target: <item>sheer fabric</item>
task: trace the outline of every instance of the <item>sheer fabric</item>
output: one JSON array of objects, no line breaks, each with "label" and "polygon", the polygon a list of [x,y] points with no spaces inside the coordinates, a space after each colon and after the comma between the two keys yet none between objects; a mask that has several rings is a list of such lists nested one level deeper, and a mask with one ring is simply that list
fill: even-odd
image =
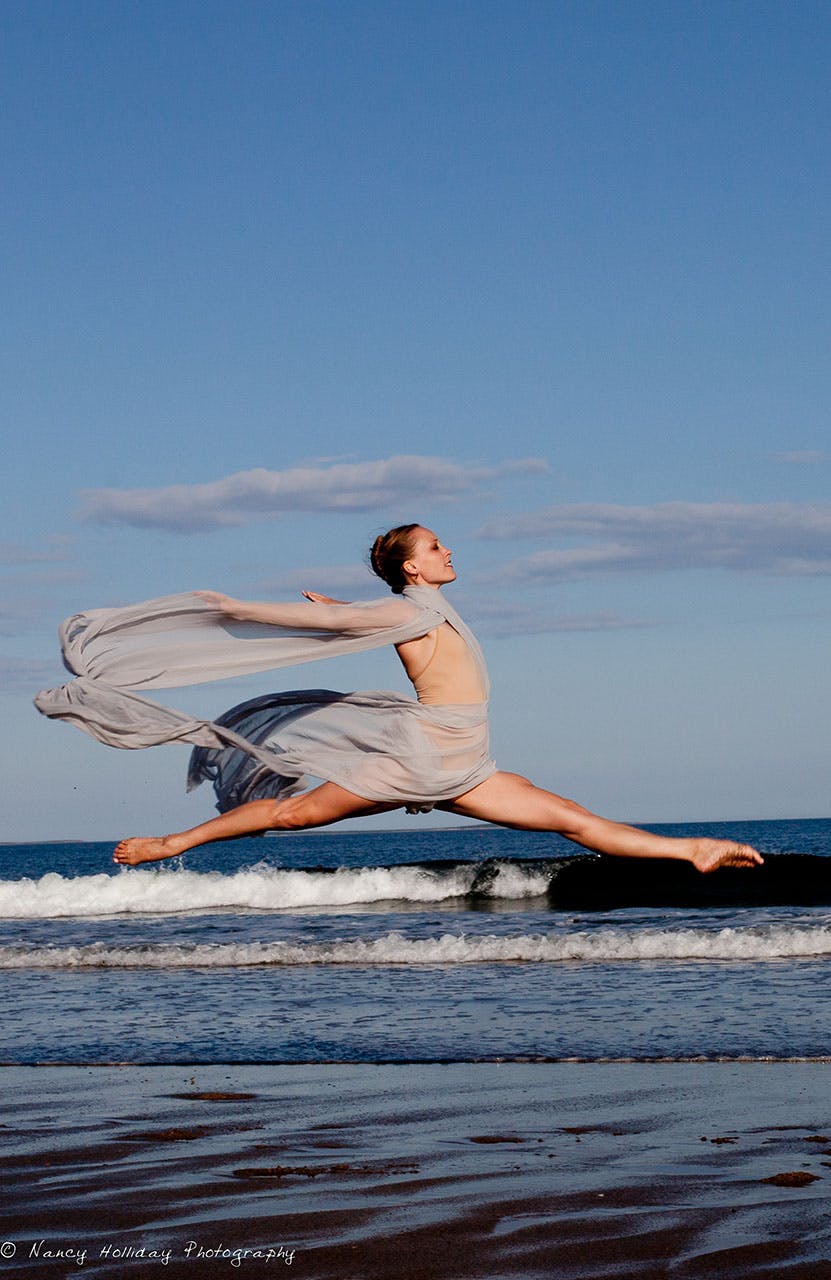
[{"label": "sheer fabric", "polygon": [[48,717],[69,721],[106,745],[134,749],[178,740],[195,745],[188,776],[189,788],[211,779],[221,811],[263,796],[283,796],[304,788],[309,776],[332,781],[371,801],[424,806],[463,794],[496,771],[488,750],[487,704],[425,705],[396,692],[338,693],[324,689],[267,694],[235,707],[215,720],[199,719],[145,698],[137,690],[178,687],[360,651],[417,638],[447,621],[460,634],[474,657],[487,691],[486,666],[475,637],[438,590],[415,586],[400,597],[350,605],[325,605],[308,602],[279,606],[276,624],[237,624],[193,594],[171,596],[120,609],[95,610],[72,617],[60,628],[64,662],[76,678],[63,686],[37,694],[35,705]]}]

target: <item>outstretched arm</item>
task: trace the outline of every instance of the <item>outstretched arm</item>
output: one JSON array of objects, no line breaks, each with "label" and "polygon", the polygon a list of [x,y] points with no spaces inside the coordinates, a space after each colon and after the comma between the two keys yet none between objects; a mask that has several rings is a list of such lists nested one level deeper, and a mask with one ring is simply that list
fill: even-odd
[{"label": "outstretched arm", "polygon": [[219,592],[201,590],[193,593],[207,604],[229,618],[240,621],[311,631],[345,631],[362,633],[400,626],[410,621],[418,612],[416,607],[401,596],[365,604],[342,602],[310,592],[304,592],[306,599],[299,603],[242,601]]}]

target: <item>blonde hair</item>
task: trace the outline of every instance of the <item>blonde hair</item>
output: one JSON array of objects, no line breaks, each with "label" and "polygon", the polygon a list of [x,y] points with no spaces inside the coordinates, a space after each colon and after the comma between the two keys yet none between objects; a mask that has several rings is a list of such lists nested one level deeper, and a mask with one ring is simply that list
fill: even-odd
[{"label": "blonde hair", "polygon": [[370,551],[370,565],[374,573],[387,583],[394,593],[401,594],[408,583],[403,570],[403,564],[412,554],[414,540],[413,533],[422,526],[416,523],[411,523],[395,527],[376,538]]}]

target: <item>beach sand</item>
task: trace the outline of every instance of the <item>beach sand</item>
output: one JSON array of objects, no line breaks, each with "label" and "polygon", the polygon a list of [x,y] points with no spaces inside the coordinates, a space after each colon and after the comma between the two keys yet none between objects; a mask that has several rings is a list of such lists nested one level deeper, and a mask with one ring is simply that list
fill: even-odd
[{"label": "beach sand", "polygon": [[131,1277],[297,1276],[325,1280],[499,1280],[503,1277],[614,1278],[794,1277],[831,1280],[831,1067],[820,1063],[522,1064],[481,1063],[476,1065],[3,1067],[3,1217],[0,1280],[12,1277]]}]

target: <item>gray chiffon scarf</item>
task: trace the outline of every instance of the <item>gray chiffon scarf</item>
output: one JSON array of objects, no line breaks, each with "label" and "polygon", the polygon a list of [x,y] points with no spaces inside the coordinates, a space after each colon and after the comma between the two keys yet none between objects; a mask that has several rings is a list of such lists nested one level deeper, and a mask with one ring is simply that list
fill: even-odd
[{"label": "gray chiffon scarf", "polygon": [[439,590],[408,586],[403,595],[349,605],[302,603],[276,606],[276,623],[238,624],[191,592],[124,607],[92,610],[69,617],[59,628],[63,660],[74,678],[59,687],[40,691],[33,702],[45,716],[71,723],[105,745],[131,750],[180,741],[195,746],[189,777],[190,786],[210,777],[215,783],[221,810],[258,796],[287,794],[303,785],[306,773],[336,781],[370,799],[399,803],[452,798],[490,775],[496,767],[487,755],[487,706],[428,708],[403,695],[390,693],[342,694],[321,690],[266,695],[213,720],[198,718],[143,696],[143,690],[183,687],[360,652],[421,637],[446,620],[462,635],[474,656],[487,690],[487,671],[477,639]]}]

